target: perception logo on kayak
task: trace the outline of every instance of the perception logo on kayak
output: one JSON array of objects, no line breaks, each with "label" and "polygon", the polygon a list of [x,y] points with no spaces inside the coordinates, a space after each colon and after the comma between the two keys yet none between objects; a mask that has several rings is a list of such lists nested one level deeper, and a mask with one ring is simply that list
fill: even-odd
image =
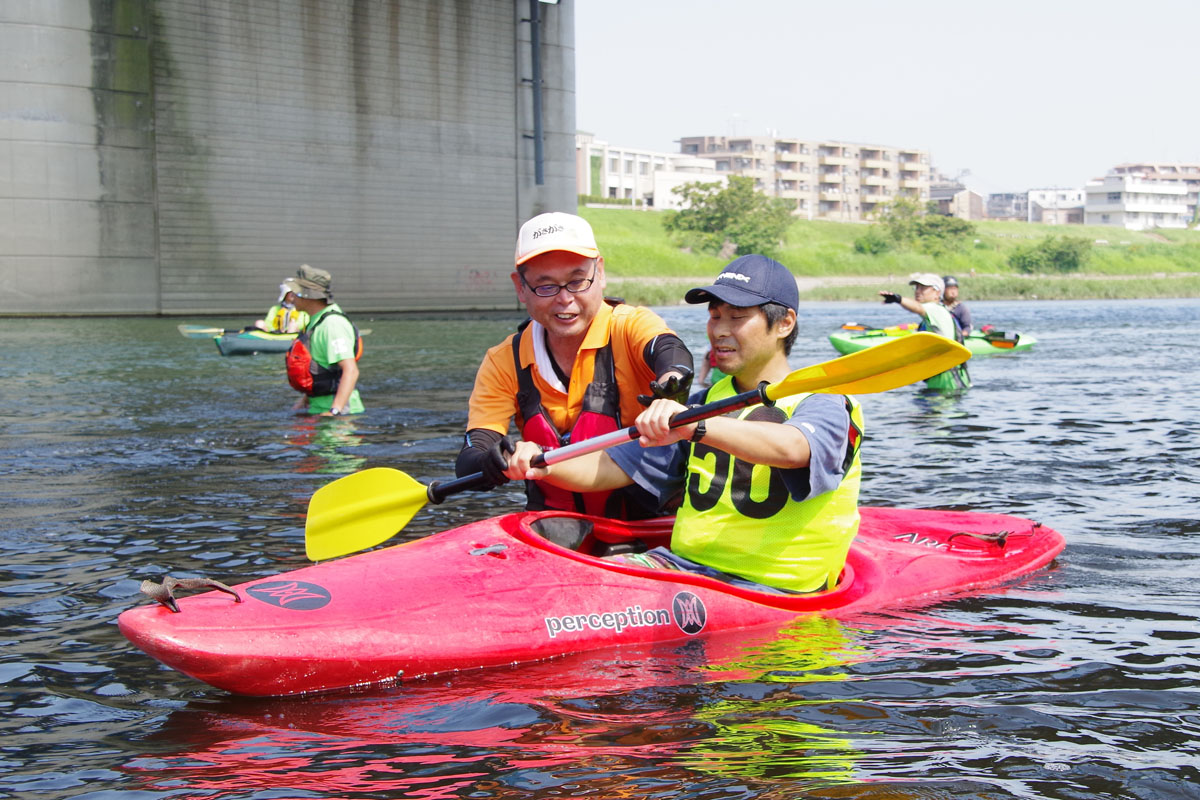
[{"label": "perception logo on kayak", "polygon": [[690,592],[682,591],[675,595],[672,605],[674,620],[680,629],[686,633],[693,635],[702,631],[706,623],[706,609],[701,599]]},{"label": "perception logo on kayak", "polygon": [[701,599],[690,592],[678,592],[673,600],[671,609],[644,609],[639,605],[629,606],[619,611],[568,614],[557,617],[546,617],[545,622],[549,638],[555,638],[561,634],[592,631],[613,630],[619,633],[629,628],[667,626],[674,624],[688,634],[696,634],[704,628],[706,621],[706,609]]},{"label": "perception logo on kayak", "polygon": [[289,580],[263,583],[246,588],[247,594],[265,603],[290,610],[308,611],[322,608],[330,602],[331,596],[328,590],[318,585],[300,581]]}]

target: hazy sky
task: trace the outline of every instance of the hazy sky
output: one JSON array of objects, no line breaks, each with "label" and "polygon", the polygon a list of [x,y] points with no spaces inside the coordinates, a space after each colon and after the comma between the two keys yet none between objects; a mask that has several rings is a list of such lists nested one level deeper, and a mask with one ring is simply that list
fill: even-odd
[{"label": "hazy sky", "polygon": [[1200,1],[1188,0],[750,0],[575,0],[577,127],[613,144],[677,153],[681,136],[734,134],[829,139],[927,149],[936,168],[951,177],[969,169],[965,182],[981,193],[1080,186],[1122,161],[1200,161]]}]

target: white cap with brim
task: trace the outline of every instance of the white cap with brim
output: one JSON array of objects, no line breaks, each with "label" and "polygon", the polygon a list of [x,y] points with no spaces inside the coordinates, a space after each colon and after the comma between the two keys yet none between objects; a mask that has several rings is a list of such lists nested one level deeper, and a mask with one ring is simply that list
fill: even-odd
[{"label": "white cap with brim", "polygon": [[551,251],[566,251],[590,258],[598,257],[599,253],[594,234],[589,224],[582,217],[562,212],[548,212],[528,220],[520,229],[515,255],[515,265],[520,266],[535,257]]},{"label": "white cap with brim", "polygon": [[944,284],[941,277],[932,273],[914,273],[910,276],[909,285],[916,285],[930,286],[936,289],[940,296],[944,291]]}]

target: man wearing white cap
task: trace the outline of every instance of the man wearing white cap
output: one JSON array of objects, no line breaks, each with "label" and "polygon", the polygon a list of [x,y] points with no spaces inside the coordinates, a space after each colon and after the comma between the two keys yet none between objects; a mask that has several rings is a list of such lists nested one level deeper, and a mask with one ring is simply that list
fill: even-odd
[{"label": "man wearing white cap", "polygon": [[[520,227],[512,283],[530,318],[515,334],[488,350],[478,372],[470,400],[467,433],[456,464],[458,476],[483,472],[496,487],[508,481],[503,473],[506,460],[499,455],[512,448],[506,437],[513,420],[523,439],[551,448],[610,432],[630,424],[641,410],[639,398],[686,397],[690,388],[693,360],[684,343],[649,309],[604,301],[605,269],[590,224],[574,214],[550,212],[532,218]],[[657,509],[639,503],[636,495],[628,491],[573,493],[540,482],[526,481],[527,508],[585,511],[615,518],[634,519],[653,515]]]},{"label": "man wearing white cap", "polygon": [[[914,287],[914,298],[904,297],[895,292],[879,291],[884,303],[897,303],[907,310],[923,318],[918,330],[931,332],[961,342],[962,337],[952,315],[940,302],[945,286],[942,278],[932,273],[915,273],[910,276],[909,284]],[[970,387],[970,382],[965,363],[925,380],[928,387],[944,391],[957,391]]]}]

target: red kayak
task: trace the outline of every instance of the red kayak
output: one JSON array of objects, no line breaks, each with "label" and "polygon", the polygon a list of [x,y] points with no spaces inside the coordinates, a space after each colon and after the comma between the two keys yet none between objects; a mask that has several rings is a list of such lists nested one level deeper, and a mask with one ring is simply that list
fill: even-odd
[{"label": "red kayak", "polygon": [[121,613],[119,628],[135,645],[168,666],[228,692],[247,695],[284,695],[364,685],[458,670],[514,664],[602,648],[676,640],[750,628],[782,625],[808,613],[834,617],[922,602],[1001,583],[1048,565],[1064,546],[1062,535],[1038,523],[1007,515],[863,507],[861,523],[838,588],[807,595],[768,595],[689,573],[635,567],[599,557],[620,547],[667,544],[673,520],[629,523],[554,512],[523,512],[483,520],[412,542],[320,564],[234,586],[238,598],[216,591],[178,599],[178,614],[157,603]]}]

